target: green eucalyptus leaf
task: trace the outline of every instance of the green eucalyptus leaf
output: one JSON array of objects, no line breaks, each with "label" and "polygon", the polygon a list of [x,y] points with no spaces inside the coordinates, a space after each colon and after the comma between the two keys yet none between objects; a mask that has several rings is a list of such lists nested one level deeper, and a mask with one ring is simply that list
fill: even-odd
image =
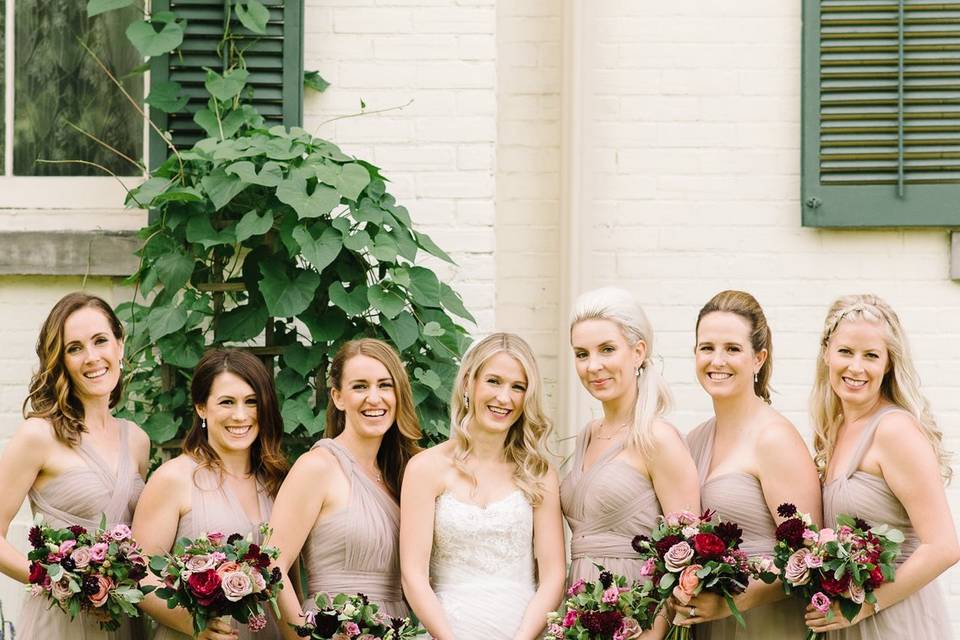
[{"label": "green eucalyptus leaf", "polygon": [[192,369],[202,356],[205,348],[202,331],[193,330],[185,333],[178,332],[169,335],[157,341],[157,346],[160,351],[162,360],[166,363],[185,368]]},{"label": "green eucalyptus leaf", "polygon": [[219,168],[201,178],[201,184],[217,210],[221,209],[229,203],[234,197],[245,189],[249,184],[235,175],[227,174],[223,168]]},{"label": "green eucalyptus leaf", "polygon": [[368,300],[371,305],[389,318],[395,318],[402,311],[405,306],[406,302],[400,295],[380,284],[376,284],[369,287],[367,293]]},{"label": "green eucalyptus leaf", "polygon": [[366,312],[369,308],[369,304],[366,285],[357,285],[348,293],[341,282],[333,282],[328,289],[329,300],[336,305],[349,317],[357,316]]},{"label": "green eucalyptus leaf", "polygon": [[182,88],[179,83],[172,81],[160,81],[152,83],[150,93],[145,101],[150,106],[166,113],[175,113],[180,111],[187,104],[189,97],[182,92]]},{"label": "green eucalyptus leaf", "polygon": [[334,188],[317,183],[312,193],[308,193],[307,176],[305,170],[294,170],[278,187],[276,193],[277,198],[294,209],[300,219],[311,218],[328,215],[339,203],[340,195]]},{"label": "green eucalyptus leaf", "polygon": [[241,342],[253,339],[262,333],[269,318],[266,307],[261,304],[247,304],[227,311],[218,316],[215,325],[215,336],[217,342]]},{"label": "green eucalyptus leaf", "polygon": [[269,210],[260,215],[257,210],[253,209],[245,214],[238,223],[236,229],[236,241],[241,243],[253,236],[262,235],[266,233],[273,227],[274,219],[273,211]]},{"label": "green eucalyptus leaf", "polygon": [[187,313],[186,309],[178,305],[170,306],[157,306],[152,309],[146,318],[146,322],[148,330],[152,339],[156,341],[183,328],[187,320]]},{"label": "green eucalyptus leaf", "polygon": [[308,307],[320,282],[320,277],[315,271],[305,271],[298,269],[292,278],[288,275],[282,264],[267,262],[260,265],[261,276],[260,289],[266,303],[269,314],[274,317],[290,317],[297,316]]},{"label": "green eucalyptus leaf", "polygon": [[228,70],[222,75],[211,69],[204,67],[207,72],[205,83],[205,87],[210,94],[219,100],[226,101],[236,97],[242,90],[249,76],[249,72],[244,69],[236,68]]},{"label": "green eucalyptus leaf", "polygon": [[381,324],[396,347],[401,352],[416,343],[419,336],[419,328],[417,322],[409,312],[405,311],[401,311],[398,315],[391,319],[381,315]]},{"label": "green eucalyptus leaf", "polygon": [[451,257],[438,246],[434,242],[427,234],[420,232],[415,232],[414,234],[418,245],[432,255],[452,264],[456,264]]},{"label": "green eucalyptus leaf", "polygon": [[248,30],[261,35],[266,34],[266,26],[269,19],[269,11],[262,3],[257,0],[244,0],[235,4],[235,9],[237,16],[240,21]]},{"label": "green eucalyptus leaf", "polygon": [[133,0],[89,0],[86,8],[88,17],[93,17],[100,14],[113,10],[127,7],[133,4]]},{"label": "green eucalyptus leaf", "polygon": [[297,226],[293,231],[292,235],[299,245],[303,255],[316,270],[321,271],[334,261],[341,251],[343,243],[341,233],[333,227],[324,228],[319,238],[314,238],[313,234],[304,226]]},{"label": "green eucalyptus leaf", "polygon": [[441,284],[438,278],[431,270],[418,266],[414,266],[409,268],[410,280],[410,291],[413,297],[414,301],[423,306],[432,307],[440,307],[441,303]]},{"label": "green eucalyptus leaf", "polygon": [[164,255],[157,260],[156,267],[159,279],[166,289],[173,290],[178,290],[184,287],[189,281],[193,273],[194,267],[194,260],[188,256],[178,251]]},{"label": "green eucalyptus leaf", "polygon": [[283,178],[282,167],[279,163],[271,161],[266,162],[258,173],[253,162],[247,161],[240,161],[230,165],[225,169],[226,173],[236,175],[242,180],[248,183],[269,187],[276,187],[282,182]]},{"label": "green eucalyptus leaf", "polygon": [[325,349],[314,347],[309,347],[299,343],[292,343],[284,348],[283,361],[291,368],[302,376],[307,376],[314,373],[322,361],[325,354]]},{"label": "green eucalyptus leaf", "polygon": [[[158,56],[172,51],[182,44],[184,33],[185,21],[176,17],[172,12],[159,12],[152,15],[150,22],[143,20],[134,22],[130,24],[126,31],[126,36],[140,54],[146,57]],[[160,27],[159,32],[156,27]]]},{"label": "green eucalyptus leaf", "polygon": [[304,71],[304,87],[321,93],[327,89],[330,83],[326,81],[323,77],[321,77],[318,71]]}]

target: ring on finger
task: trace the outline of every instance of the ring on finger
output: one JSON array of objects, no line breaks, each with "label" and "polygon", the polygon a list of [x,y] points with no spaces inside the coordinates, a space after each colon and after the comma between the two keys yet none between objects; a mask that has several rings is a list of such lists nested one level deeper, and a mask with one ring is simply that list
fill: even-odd
[{"label": "ring on finger", "polygon": [[694,607],[693,606],[690,610],[689,617],[696,617],[696,608]]}]

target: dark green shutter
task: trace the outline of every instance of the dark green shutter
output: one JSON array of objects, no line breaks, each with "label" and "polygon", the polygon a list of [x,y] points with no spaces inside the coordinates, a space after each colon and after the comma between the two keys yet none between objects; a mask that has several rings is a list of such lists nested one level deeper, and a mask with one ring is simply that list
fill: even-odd
[{"label": "dark green shutter", "polygon": [[[253,89],[252,103],[269,124],[302,125],[303,79],[303,39],[302,24],[303,0],[262,0],[271,13],[266,35],[254,34],[243,27],[232,11],[232,32],[239,37],[236,46],[244,50],[243,56],[250,74],[249,84]],[[171,54],[156,58],[151,65],[151,81],[173,80],[180,83],[191,99],[183,111],[170,115],[154,110],[151,114],[152,119],[162,131],[168,131],[177,148],[188,148],[203,136],[202,129],[193,122],[193,114],[205,106],[208,98],[204,86],[205,75],[204,66],[221,72],[225,63],[215,50],[223,32],[226,0],[152,0],[152,12],[172,10],[188,21],[183,45]],[[166,159],[169,152],[154,130],[150,132],[150,166],[154,168]]]},{"label": "dark green shutter", "polygon": [[803,17],[802,192],[803,225],[823,227],[960,226],[960,2],[925,2],[917,0],[805,0]]}]

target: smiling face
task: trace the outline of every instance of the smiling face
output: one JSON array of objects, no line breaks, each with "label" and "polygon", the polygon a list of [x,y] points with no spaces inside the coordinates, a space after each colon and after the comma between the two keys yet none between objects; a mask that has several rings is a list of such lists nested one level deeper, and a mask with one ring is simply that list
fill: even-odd
[{"label": "smiling face", "polygon": [[504,433],[522,417],[528,382],[523,366],[517,359],[505,352],[499,352],[489,358],[480,369],[474,381],[470,402],[470,406],[474,417],[472,428],[497,433]]},{"label": "smiling face", "polygon": [[697,329],[697,342],[695,350],[695,363],[698,381],[712,398],[717,399],[736,397],[742,394],[754,394],[754,375],[759,372],[767,356],[766,350],[755,352],[750,342],[751,327],[746,319],[735,313],[717,311],[709,313],[702,318]]},{"label": "smiling face", "polygon": [[631,347],[619,326],[615,322],[604,319],[589,319],[578,322],[571,328],[571,344],[573,349],[576,369],[581,382],[593,397],[602,402],[607,402],[636,392],[637,378],[637,370],[645,360],[646,344],[641,340]]},{"label": "smiling face", "polygon": [[353,429],[360,435],[366,437],[382,437],[395,422],[397,404],[394,381],[386,367],[379,359],[359,354],[352,357],[344,364],[340,388],[331,389],[331,397],[337,408],[344,413],[346,426]]},{"label": "smiling face", "polygon": [[879,401],[883,379],[890,367],[890,361],[884,327],[879,323],[860,318],[848,320],[842,320],[830,338],[824,358],[828,371],[830,385],[842,403],[845,412],[854,407],[868,407]]},{"label": "smiling face", "polygon": [[250,448],[259,435],[258,411],[258,400],[254,389],[241,377],[229,371],[223,371],[214,378],[205,404],[195,407],[199,416],[206,419],[208,443],[222,456],[227,451],[242,451]]},{"label": "smiling face", "polygon": [[73,393],[81,400],[109,396],[118,383],[120,376],[120,362],[123,356],[123,343],[114,336],[109,319],[99,310],[92,307],[82,307],[68,316],[63,327],[63,362],[72,384]]}]

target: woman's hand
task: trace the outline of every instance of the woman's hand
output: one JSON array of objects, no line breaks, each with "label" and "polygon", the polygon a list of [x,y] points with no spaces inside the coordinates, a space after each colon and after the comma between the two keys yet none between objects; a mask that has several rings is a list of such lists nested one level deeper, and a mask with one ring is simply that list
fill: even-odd
[{"label": "woman's hand", "polygon": [[813,632],[824,633],[831,631],[836,631],[853,626],[876,613],[874,605],[864,602],[859,612],[852,622],[847,620],[840,611],[839,605],[836,601],[830,604],[831,619],[827,621],[827,613],[819,611],[811,605],[807,606],[805,614],[805,623]]},{"label": "woman's hand", "polygon": [[207,627],[197,636],[197,640],[237,640],[239,636],[238,632],[234,630],[229,618],[217,618],[208,620]]},{"label": "woman's hand", "polygon": [[689,626],[700,623],[724,618],[730,616],[731,612],[725,600],[719,595],[704,591],[691,599],[686,605],[671,597],[669,603],[678,615],[674,617],[674,624],[681,626]]}]

